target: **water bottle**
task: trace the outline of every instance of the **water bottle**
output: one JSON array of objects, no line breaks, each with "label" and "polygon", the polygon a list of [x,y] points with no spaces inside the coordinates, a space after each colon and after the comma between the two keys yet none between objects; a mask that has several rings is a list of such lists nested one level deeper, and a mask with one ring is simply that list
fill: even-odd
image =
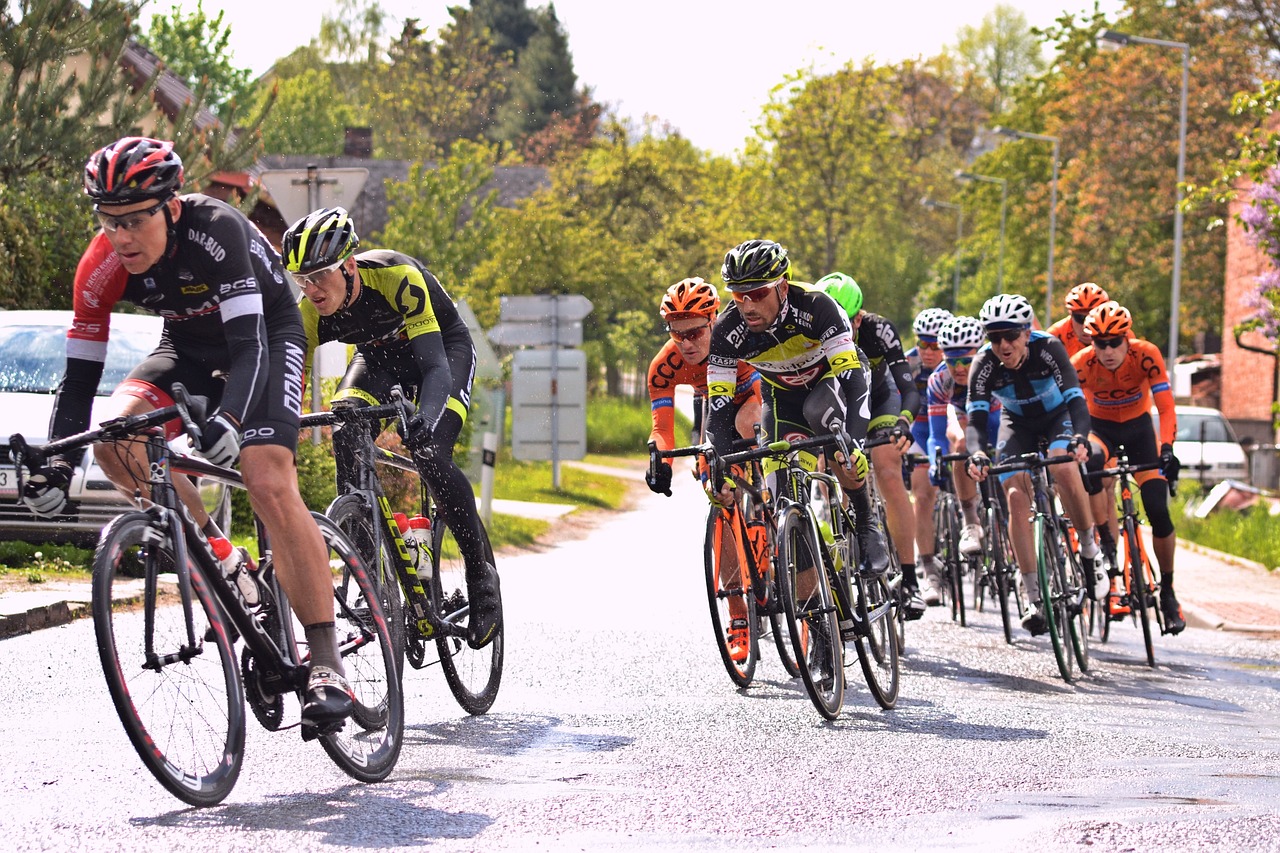
[{"label": "water bottle", "polygon": [[824,543],[828,550],[832,555],[834,567],[838,573],[843,568],[843,542],[836,543],[831,526],[826,520],[819,519],[818,526],[820,532]]},{"label": "water bottle", "polygon": [[420,515],[408,517],[401,513],[396,513],[395,517],[409,552],[411,561],[421,582],[425,584],[429,582],[432,574],[431,547],[431,523],[429,519]]},{"label": "water bottle", "polygon": [[209,537],[209,542],[215,555],[221,563],[225,576],[235,582],[242,596],[250,607],[255,607],[261,602],[261,596],[253,574],[257,568],[247,550],[242,547],[235,547],[226,537]]}]

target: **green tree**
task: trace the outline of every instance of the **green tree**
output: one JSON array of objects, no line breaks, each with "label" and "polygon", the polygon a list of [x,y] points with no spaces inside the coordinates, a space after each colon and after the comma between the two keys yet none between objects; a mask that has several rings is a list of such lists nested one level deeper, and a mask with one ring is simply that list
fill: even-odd
[{"label": "green tree", "polygon": [[988,81],[993,90],[989,106],[992,113],[999,113],[1005,109],[1012,91],[1019,83],[1040,73],[1044,67],[1039,36],[1029,27],[1025,15],[1014,6],[1000,3],[983,20],[979,26],[963,26],[959,32],[955,51],[974,69]]},{"label": "green tree", "polygon": [[310,68],[295,76],[277,80],[272,89],[261,89],[256,103],[260,105],[275,96],[276,103],[262,129],[264,153],[272,154],[310,154],[320,156],[341,154],[344,148],[346,127],[362,125],[365,119],[357,107],[336,97],[332,77],[327,69]]},{"label": "green tree", "polygon": [[536,28],[525,45],[515,52],[516,59],[505,101],[498,107],[493,135],[497,139],[514,144],[547,126],[558,116],[572,115],[578,109],[579,97],[576,89],[577,79],[568,45],[568,40],[552,5],[534,15]]},{"label": "green tree", "polygon": [[200,0],[195,11],[184,15],[180,6],[174,5],[167,15],[154,15],[144,39],[146,46],[164,62],[168,70],[194,90],[202,80],[208,80],[207,97],[210,107],[217,112],[231,99],[244,103],[251,90],[251,70],[232,65],[229,47],[230,25],[224,24],[225,12],[220,10],[214,19],[206,15]]}]

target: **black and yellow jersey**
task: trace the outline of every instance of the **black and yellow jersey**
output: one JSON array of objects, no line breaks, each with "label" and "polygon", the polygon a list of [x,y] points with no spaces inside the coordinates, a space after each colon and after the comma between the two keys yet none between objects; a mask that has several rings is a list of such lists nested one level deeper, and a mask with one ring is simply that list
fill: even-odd
[{"label": "black and yellow jersey", "polygon": [[351,305],[328,316],[321,316],[305,295],[298,300],[307,339],[308,368],[316,346],[335,340],[354,345],[370,368],[392,370],[410,360],[416,361],[421,375],[419,407],[433,424],[443,410],[452,384],[446,350],[452,347],[472,348],[471,335],[449,294],[432,273],[413,257],[390,250],[371,250],[355,255],[362,287]]},{"label": "black and yellow jersey", "polygon": [[[734,303],[720,315],[713,329],[707,369],[709,419],[708,432],[714,439],[733,434],[730,400],[735,392],[739,359],[754,366],[774,394],[794,392],[806,394],[827,377],[836,376],[848,401],[863,400],[867,394],[867,375],[863,365],[864,357],[855,345],[849,319],[834,300],[808,283],[791,282],[777,318],[769,329],[752,333]],[[859,439],[865,434],[866,419],[860,411],[851,407],[849,416],[862,422],[845,424],[851,436]]]}]

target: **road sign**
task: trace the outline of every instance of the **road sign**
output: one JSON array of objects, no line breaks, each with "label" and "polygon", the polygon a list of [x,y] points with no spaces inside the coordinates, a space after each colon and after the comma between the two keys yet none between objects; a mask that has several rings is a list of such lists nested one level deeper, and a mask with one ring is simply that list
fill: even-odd
[{"label": "road sign", "polygon": [[586,452],[586,354],[580,350],[517,350],[513,362],[512,389],[512,449],[514,458],[521,460],[550,460],[554,462],[553,476],[558,489],[558,463],[560,459],[582,459]]},{"label": "road sign", "polygon": [[497,346],[511,347],[528,346],[549,346],[576,347],[581,345],[583,338],[582,321],[567,321],[554,324],[544,321],[517,322],[513,321],[503,321],[488,331],[488,340]]},{"label": "road sign", "polygon": [[327,168],[310,167],[303,169],[266,170],[261,175],[261,180],[287,223],[292,223],[319,208],[337,206],[351,209],[367,181],[369,170],[365,168]]},{"label": "road sign", "polygon": [[588,315],[594,306],[589,299],[579,294],[558,294],[552,295],[503,296],[500,299],[500,320],[504,322],[550,322],[553,317],[559,321],[580,321]]}]

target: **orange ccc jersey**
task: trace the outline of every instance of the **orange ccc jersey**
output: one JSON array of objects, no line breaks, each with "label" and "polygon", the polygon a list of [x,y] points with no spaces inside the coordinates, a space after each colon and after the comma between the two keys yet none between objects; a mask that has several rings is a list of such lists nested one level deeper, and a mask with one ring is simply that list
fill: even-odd
[{"label": "orange ccc jersey", "polygon": [[1073,357],[1087,346],[1076,336],[1071,316],[1069,315],[1052,324],[1047,331],[1059,339],[1066,348],[1069,357]]},{"label": "orange ccc jersey", "polygon": [[[652,361],[648,373],[648,386],[651,400],[653,427],[650,438],[660,450],[669,450],[675,447],[674,428],[674,393],[677,386],[686,385],[693,387],[697,400],[705,399],[707,395],[707,366],[705,361],[699,364],[688,364],[674,342],[668,340]],[[736,408],[753,396],[760,400],[760,376],[753,366],[744,361],[738,361],[737,377],[733,403]]]},{"label": "orange ccc jersey", "polygon": [[1172,444],[1176,433],[1175,403],[1162,354],[1156,346],[1145,340],[1129,338],[1129,352],[1116,370],[1108,370],[1099,360],[1092,346],[1082,349],[1071,358],[1077,371],[1081,388],[1085,395],[1091,417],[1111,422],[1122,423],[1149,413],[1153,399],[1159,414],[1160,444]]}]

